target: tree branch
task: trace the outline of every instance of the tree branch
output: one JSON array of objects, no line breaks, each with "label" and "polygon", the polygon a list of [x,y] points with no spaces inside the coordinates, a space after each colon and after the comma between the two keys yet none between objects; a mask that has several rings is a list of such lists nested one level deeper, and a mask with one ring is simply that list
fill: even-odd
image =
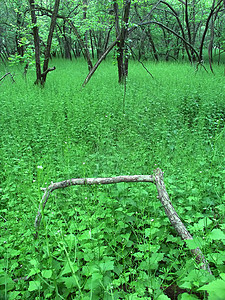
[{"label": "tree branch", "polygon": [[71,179],[59,182],[53,183],[47,187],[40,203],[37,215],[35,219],[35,223],[34,225],[37,230],[38,230],[41,220],[41,213],[44,209],[48,199],[51,193],[56,189],[69,187],[75,185],[85,185],[106,184],[113,184],[121,182],[153,182],[153,176],[151,175],[136,175],[132,176],[122,176],[106,178],[85,178]]},{"label": "tree branch", "polygon": [[8,75],[10,75],[13,83],[15,83],[15,81],[13,75],[9,72],[7,73],[0,78],[0,82],[1,81]]},{"label": "tree branch", "polygon": [[[154,178],[156,187],[158,191],[158,195],[159,199],[165,210],[165,212],[169,219],[172,225],[180,237],[184,240],[192,240],[193,238],[182,222],[174,208],[170,200],[167,192],[165,186],[163,179],[163,174],[162,170],[158,168],[154,172]],[[208,264],[204,256],[199,248],[198,248],[190,250],[195,257],[196,261],[200,264],[200,268],[206,270],[211,274],[213,274],[212,273]]]},{"label": "tree branch", "polygon": [[[184,240],[192,240],[193,238],[187,229],[182,222],[174,208],[170,200],[167,192],[165,186],[163,179],[163,173],[161,169],[157,168],[152,175],[141,175],[125,176],[121,176],[105,178],[83,178],[71,179],[59,182],[53,183],[46,188],[43,196],[41,200],[35,220],[34,225],[36,231],[35,240],[38,235],[38,231],[45,206],[50,195],[56,189],[69,187],[75,185],[88,185],[113,184],[123,182],[150,182],[155,184],[158,192],[158,197],[161,203],[165,210],[165,212],[169,219],[172,225],[180,237]],[[200,264],[200,268],[206,270],[211,274],[212,273],[208,264],[204,256],[199,248],[190,250],[196,259],[196,261]]]},{"label": "tree branch", "polygon": [[108,54],[114,47],[117,43],[120,38],[120,36],[118,36],[115,41],[110,44],[110,45],[102,55],[90,71],[83,83],[82,86],[85,87],[85,86],[89,81],[101,63],[105,58]]}]

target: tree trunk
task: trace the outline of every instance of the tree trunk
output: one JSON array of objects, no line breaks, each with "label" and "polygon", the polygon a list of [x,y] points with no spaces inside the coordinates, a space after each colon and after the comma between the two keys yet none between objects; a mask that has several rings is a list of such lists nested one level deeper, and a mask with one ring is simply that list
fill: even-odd
[{"label": "tree trunk", "polygon": [[58,12],[60,0],[55,0],[55,3],[53,12],[51,18],[51,22],[48,37],[47,43],[45,51],[45,55],[43,67],[43,72],[41,80],[41,84],[44,85],[46,80],[49,60],[50,56],[51,45],[52,43],[53,34],[56,22],[56,20]]},{"label": "tree trunk", "polygon": [[41,83],[41,73],[40,56],[40,42],[38,29],[36,16],[35,11],[35,7],[34,0],[29,0],[31,16],[31,18],[33,26],[33,34],[35,50],[35,54],[36,70],[36,79],[35,84],[37,84]]},{"label": "tree trunk", "polygon": [[117,55],[118,75],[118,79],[119,83],[123,83],[125,80],[128,74],[128,52],[127,48],[125,44],[128,34],[128,24],[131,1],[132,0],[126,0],[124,4],[124,12],[122,21],[122,25],[121,32],[119,29],[118,7],[118,6],[117,2],[118,1],[114,0],[114,5],[115,25],[117,37],[120,33],[120,39],[117,44],[118,49],[117,50]]},{"label": "tree trunk", "polygon": [[[148,38],[148,39],[153,51],[153,56],[156,61],[159,61],[159,59],[155,44],[152,37],[151,32],[149,28],[148,27],[146,31],[143,26],[140,26],[142,30],[146,35]],[[135,11],[140,21],[141,21],[141,17],[139,13],[137,8],[137,4],[136,3],[134,4],[135,10]]]},{"label": "tree trunk", "polygon": [[219,0],[216,6],[214,6],[214,3],[212,4],[210,13],[207,19],[204,31],[202,37],[199,53],[199,56],[202,61],[203,59],[203,48],[205,40],[206,34],[209,28],[210,21],[213,16],[214,13],[214,21],[216,20],[219,10],[222,8],[224,0]]},{"label": "tree trunk", "polygon": [[22,16],[21,12],[18,11],[16,15],[17,21],[16,37],[15,35],[16,42],[17,52],[22,58],[24,54],[24,49],[23,45],[20,44],[21,33],[20,33],[22,25],[22,21],[21,20]]}]

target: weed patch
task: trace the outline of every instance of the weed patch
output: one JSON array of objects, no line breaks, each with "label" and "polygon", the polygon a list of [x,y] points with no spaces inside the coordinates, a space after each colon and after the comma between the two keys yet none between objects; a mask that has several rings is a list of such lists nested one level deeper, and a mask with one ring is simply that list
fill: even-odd
[{"label": "weed patch", "polygon": [[[44,90],[34,86],[35,73],[30,69],[25,82],[22,67],[7,70],[13,74],[16,82],[12,85],[8,75],[0,86],[1,109],[0,116],[0,183],[0,225],[1,229],[0,246],[0,298],[11,299],[165,299],[166,295],[172,299],[207,299],[207,292],[214,299],[223,299],[224,269],[224,207],[225,158],[224,135],[224,86],[223,67],[215,66],[216,77],[201,70],[197,74],[190,65],[158,63],[147,63],[148,68],[154,76],[154,80],[135,62],[131,62],[125,100],[123,104],[123,87],[118,85],[116,70],[110,61],[105,61],[85,89],[80,87],[87,73],[82,61],[70,62],[55,60],[56,71],[49,74]],[[41,189],[46,187],[53,181],[62,181],[70,178],[99,177],[140,174],[151,174],[158,166],[165,172],[165,183],[172,203],[188,229],[194,237],[193,244],[186,245],[176,234],[169,222],[160,203],[156,198],[157,192],[154,186],[144,184],[120,184],[113,186],[72,187],[64,191],[56,191],[51,197],[45,210],[38,240],[34,241],[34,219],[43,193]],[[198,245],[210,264],[213,275],[201,270],[192,257],[191,250]]]}]

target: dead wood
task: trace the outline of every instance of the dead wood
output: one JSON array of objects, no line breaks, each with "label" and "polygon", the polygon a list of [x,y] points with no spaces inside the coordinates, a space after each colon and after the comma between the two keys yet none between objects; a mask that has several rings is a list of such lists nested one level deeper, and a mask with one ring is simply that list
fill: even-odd
[{"label": "dead wood", "polygon": [[[180,237],[184,240],[192,240],[193,238],[185,226],[182,222],[174,208],[170,200],[167,192],[165,186],[163,179],[163,174],[162,170],[158,168],[154,171],[154,175],[155,183],[158,193],[158,197],[165,210],[165,212],[169,219],[172,225]],[[196,260],[200,264],[200,268],[206,270],[211,274],[212,274],[209,266],[204,256],[199,248],[195,248],[197,249],[192,249],[191,251],[194,256]]]},{"label": "dead wood", "polygon": [[0,82],[1,81],[8,75],[10,75],[12,82],[15,83],[15,81],[13,75],[9,72],[7,73],[0,78]]},{"label": "dead wood", "polygon": [[85,87],[85,86],[89,81],[101,63],[109,53],[114,47],[117,43],[120,38],[120,36],[118,36],[114,42],[112,42],[106,50],[99,59],[90,71],[83,83],[82,86]]},{"label": "dead wood", "polygon": [[[78,185],[113,184],[123,182],[150,182],[155,184],[158,192],[158,197],[161,203],[165,210],[165,212],[171,223],[174,228],[180,237],[184,240],[192,240],[193,238],[179,217],[172,204],[167,193],[163,178],[163,173],[161,169],[157,168],[152,175],[140,175],[126,176],[122,176],[103,178],[83,178],[71,179],[59,182],[52,183],[44,190],[44,194],[41,200],[35,220],[34,225],[36,232],[35,238],[37,238],[42,215],[48,199],[50,195],[53,191],[57,189],[69,187],[74,185]],[[196,261],[200,264],[200,268],[206,270],[211,274],[212,273],[208,264],[202,252],[199,248],[190,250],[196,259]]]}]

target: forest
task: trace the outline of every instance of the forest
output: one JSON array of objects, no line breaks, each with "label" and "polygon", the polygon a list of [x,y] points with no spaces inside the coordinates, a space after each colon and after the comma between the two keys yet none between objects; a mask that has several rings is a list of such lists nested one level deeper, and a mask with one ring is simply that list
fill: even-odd
[{"label": "forest", "polygon": [[0,299],[14,300],[27,299],[54,299],[115,300],[119,299],[188,300],[196,299],[225,300],[225,92],[225,0],[10,0],[0,0],[0,221]]}]

